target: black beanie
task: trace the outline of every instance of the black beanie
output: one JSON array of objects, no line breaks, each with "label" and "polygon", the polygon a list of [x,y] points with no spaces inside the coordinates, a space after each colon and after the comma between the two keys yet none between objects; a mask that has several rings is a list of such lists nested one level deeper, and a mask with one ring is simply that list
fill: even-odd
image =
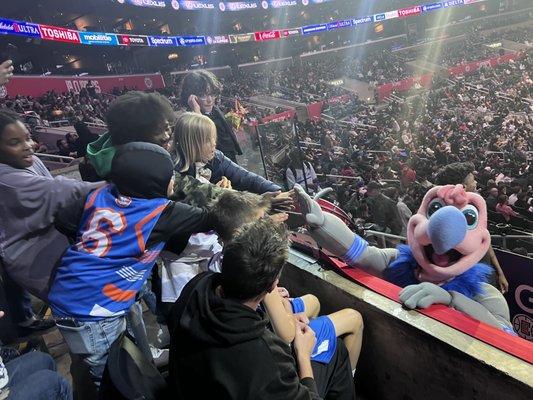
[{"label": "black beanie", "polygon": [[168,185],[173,175],[173,163],[170,155],[166,150],[159,146],[151,143],[141,142],[132,142],[122,145],[116,147],[116,152],[113,158],[109,178],[111,182],[115,184],[120,194],[129,197],[150,199],[151,198],[166,198]]}]

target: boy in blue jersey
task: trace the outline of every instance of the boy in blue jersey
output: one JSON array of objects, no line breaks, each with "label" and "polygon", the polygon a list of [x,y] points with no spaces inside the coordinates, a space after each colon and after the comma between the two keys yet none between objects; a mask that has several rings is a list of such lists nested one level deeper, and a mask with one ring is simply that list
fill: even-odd
[{"label": "boy in blue jersey", "polygon": [[137,293],[149,276],[155,261],[166,241],[172,236],[211,230],[214,224],[211,214],[204,210],[168,200],[168,196],[172,193],[173,162],[168,152],[159,146],[151,143],[132,142],[117,147],[112,163],[109,179],[111,183],[92,192],[88,195],[80,217],[75,242],[66,252],[58,269],[50,291],[49,300],[56,323],[69,347],[74,362],[88,368],[94,386],[99,387],[110,346],[124,332],[126,325],[125,316],[134,302]]}]

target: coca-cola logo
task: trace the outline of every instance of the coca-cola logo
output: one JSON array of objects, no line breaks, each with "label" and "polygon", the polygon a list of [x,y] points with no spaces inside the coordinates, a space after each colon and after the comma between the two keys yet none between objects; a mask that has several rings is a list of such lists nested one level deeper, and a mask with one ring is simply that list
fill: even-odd
[{"label": "coca-cola logo", "polygon": [[280,31],[265,31],[261,32],[255,32],[255,37],[256,41],[261,41],[279,39],[280,37]]}]

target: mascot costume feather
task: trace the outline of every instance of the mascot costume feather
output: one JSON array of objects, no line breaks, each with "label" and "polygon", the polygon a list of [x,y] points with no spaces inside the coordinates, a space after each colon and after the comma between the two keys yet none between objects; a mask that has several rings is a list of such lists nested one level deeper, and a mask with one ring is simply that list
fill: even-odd
[{"label": "mascot costume feather", "polygon": [[487,229],[487,211],[484,199],[477,194],[465,192],[463,185],[451,185],[434,187],[427,192],[417,213],[410,218],[407,230],[408,245],[400,245],[396,248],[382,249],[369,245],[364,239],[354,233],[336,216],[322,211],[318,203],[307,195],[300,185],[294,185],[302,212],[310,229],[310,233],[319,245],[342,259],[350,266],[355,266],[404,288],[400,293],[400,301],[409,309],[426,308],[434,304],[443,304],[454,308],[494,327],[513,333],[508,306],[502,294],[487,282],[492,268],[479,262],[486,253],[490,245],[490,235]]}]

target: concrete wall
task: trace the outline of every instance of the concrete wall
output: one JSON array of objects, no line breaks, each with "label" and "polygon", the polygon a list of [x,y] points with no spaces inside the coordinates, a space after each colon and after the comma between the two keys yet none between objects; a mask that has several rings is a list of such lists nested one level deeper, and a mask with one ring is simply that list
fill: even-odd
[{"label": "concrete wall", "polygon": [[308,271],[291,264],[285,268],[282,277],[282,284],[289,289],[292,296],[314,293],[322,303],[321,315],[349,307],[357,309],[363,316],[365,325],[362,354],[357,369],[356,382],[359,395],[366,399],[415,400],[465,399],[480,400],[500,400],[505,399],[522,400],[533,399],[533,366],[511,356],[414,311],[403,310],[399,304],[344,279],[332,272],[322,272],[317,264],[304,266]]}]

